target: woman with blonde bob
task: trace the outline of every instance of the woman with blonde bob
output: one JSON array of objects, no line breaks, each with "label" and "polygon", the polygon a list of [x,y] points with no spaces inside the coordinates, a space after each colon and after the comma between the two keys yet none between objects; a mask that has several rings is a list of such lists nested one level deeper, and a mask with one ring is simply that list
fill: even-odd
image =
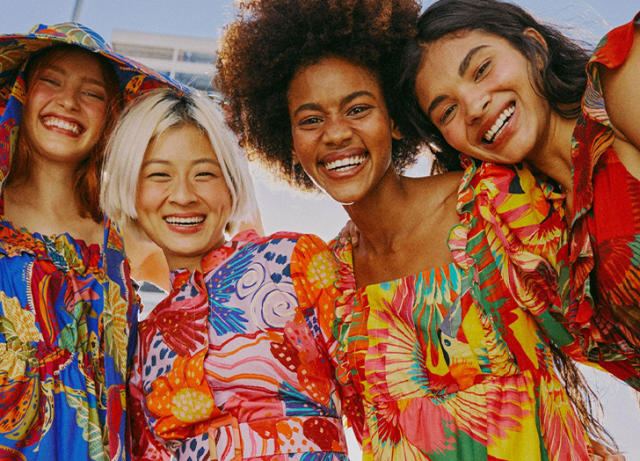
[{"label": "woman with blonde bob", "polygon": [[261,238],[253,231],[245,231],[228,240],[227,236],[245,217],[253,197],[245,156],[239,150],[216,105],[204,95],[164,90],[151,93],[125,112],[108,147],[101,203],[118,221],[138,228],[163,250],[171,273],[172,292],[140,323],[137,349],[130,383],[135,459],[237,459],[267,456],[274,460],[296,460],[313,451],[324,459],[347,460],[345,439],[341,424],[341,402],[329,357],[329,332],[320,330],[318,317],[331,308],[326,291],[333,289],[335,263],[324,244],[318,237],[284,232]]}]

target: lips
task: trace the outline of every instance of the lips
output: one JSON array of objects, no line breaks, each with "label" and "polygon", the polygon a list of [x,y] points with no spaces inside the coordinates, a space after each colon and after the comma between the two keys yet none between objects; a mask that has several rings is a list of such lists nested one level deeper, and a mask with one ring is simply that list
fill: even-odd
[{"label": "lips", "polygon": [[194,216],[166,216],[162,218],[170,225],[173,226],[177,226],[194,227],[198,226],[204,222],[206,217],[203,215],[198,215]]},{"label": "lips", "polygon": [[331,171],[340,171],[345,170],[356,167],[363,163],[367,157],[364,155],[357,155],[355,156],[347,157],[328,162],[324,162],[324,167]]},{"label": "lips", "polygon": [[84,127],[79,123],[72,120],[66,119],[51,115],[46,115],[41,118],[42,124],[47,127],[56,129],[56,131],[61,131],[73,136],[77,136],[81,134],[85,131]]},{"label": "lips", "polygon": [[356,174],[362,167],[366,161],[368,156],[368,152],[361,148],[349,148],[326,155],[319,163],[328,172],[329,176],[338,177],[350,176]]},{"label": "lips", "polygon": [[515,103],[512,103],[502,111],[496,119],[491,127],[486,131],[482,137],[482,142],[489,144],[493,143],[503,130],[513,115],[515,111]]}]

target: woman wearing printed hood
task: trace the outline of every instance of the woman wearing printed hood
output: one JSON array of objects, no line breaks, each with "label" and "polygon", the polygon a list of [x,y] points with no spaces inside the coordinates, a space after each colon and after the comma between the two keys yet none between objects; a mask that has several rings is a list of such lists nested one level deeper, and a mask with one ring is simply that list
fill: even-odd
[{"label": "woman wearing printed hood", "polygon": [[157,73],[114,52],[98,34],[80,24],[68,23],[50,26],[38,25],[29,33],[0,36],[0,181],[2,189],[0,209],[0,459],[70,459],[128,459],[125,399],[129,342],[134,333],[137,315],[121,236],[98,206],[101,161],[106,139],[124,102],[153,87],[177,84]]}]

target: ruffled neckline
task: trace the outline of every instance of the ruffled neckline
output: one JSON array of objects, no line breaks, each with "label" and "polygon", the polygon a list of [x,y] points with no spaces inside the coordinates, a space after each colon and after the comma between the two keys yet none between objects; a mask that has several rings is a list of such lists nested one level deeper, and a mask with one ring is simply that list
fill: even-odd
[{"label": "ruffled neckline", "polygon": [[[96,243],[88,244],[83,239],[77,239],[68,233],[49,235],[42,234],[38,232],[31,232],[24,228],[16,229],[11,222],[0,216],[0,253],[9,256],[16,256],[24,253],[49,259],[58,267],[63,270],[72,269],[81,275],[90,270],[101,269],[103,252],[100,245]],[[105,232],[109,231],[110,221],[105,218]]]}]

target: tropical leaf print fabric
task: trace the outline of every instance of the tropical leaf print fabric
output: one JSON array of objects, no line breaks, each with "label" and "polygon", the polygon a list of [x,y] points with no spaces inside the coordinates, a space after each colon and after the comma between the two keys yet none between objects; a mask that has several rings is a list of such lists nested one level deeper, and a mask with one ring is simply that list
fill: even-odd
[{"label": "tropical leaf print fabric", "polygon": [[587,67],[588,84],[582,103],[582,113],[573,132],[572,147],[574,211],[571,230],[572,239],[571,244],[572,285],[582,289],[570,295],[582,305],[582,317],[589,322],[583,322],[587,327],[581,338],[585,352],[593,360],[604,360],[621,363],[625,361],[632,364],[632,370],[623,367],[615,374],[640,391],[640,182],[629,173],[619,159],[613,147],[615,133],[607,113],[600,75],[603,66],[610,69],[617,68],[625,62],[634,39],[634,28],[638,28],[638,16],[635,20],[613,30],[602,39]]},{"label": "tropical leaf print fabric", "polygon": [[[555,267],[539,255],[551,257],[562,239],[548,190],[541,190],[531,173],[516,166],[506,167],[484,164],[478,168],[475,164],[468,167],[459,190],[458,210],[461,223],[451,231],[449,243],[456,262],[394,280],[356,288],[351,247],[334,242],[332,247],[340,263],[338,287],[343,293],[336,303],[334,322],[338,343],[334,359],[345,372],[345,384],[351,384],[362,396],[363,413],[359,419],[350,414],[354,427],[362,434],[364,460],[589,460],[589,442],[566,393],[554,373],[549,345],[550,333],[563,340],[571,339],[561,323],[553,321],[552,310],[561,310],[557,293],[537,291],[539,281],[555,280]],[[553,295],[557,304],[548,306],[547,302]]]},{"label": "tropical leaf print fabric", "polygon": [[131,303],[131,288],[120,236],[107,220],[105,228],[104,253],[97,244],[89,246],[66,235],[51,237],[15,230],[9,222],[2,220],[0,224],[0,459],[31,460],[81,459],[86,460],[128,460],[125,444],[127,439],[125,401],[129,339],[137,314]]},{"label": "tropical leaf print fabric", "polygon": [[[5,219],[3,201],[0,195],[0,460],[73,460],[112,461],[130,459],[126,407],[126,383],[133,345],[129,340],[136,337],[137,311],[120,233],[107,218],[104,222],[104,239],[102,245],[88,245],[66,234],[47,236],[18,229]],[[100,54],[113,64],[124,100],[129,100],[145,91],[165,84],[182,88],[171,80],[117,53],[94,31],[77,23],[38,25],[29,34],[0,35],[0,189],[3,189],[17,145],[21,116],[27,92],[24,71],[28,58],[36,51],[58,44],[73,45]]]},{"label": "tropical leaf print fabric", "polygon": [[318,318],[326,318],[333,306],[336,263],[325,244],[316,237],[287,233],[262,238],[249,230],[206,255],[202,263],[203,272],[176,271],[172,275],[172,292],[140,323],[138,347],[130,387],[133,407],[134,457],[138,459],[169,459],[173,456],[180,460],[237,459],[302,460],[348,460],[341,419],[342,411],[341,395],[349,392],[339,390],[330,353],[335,349],[330,330],[323,330]]}]

